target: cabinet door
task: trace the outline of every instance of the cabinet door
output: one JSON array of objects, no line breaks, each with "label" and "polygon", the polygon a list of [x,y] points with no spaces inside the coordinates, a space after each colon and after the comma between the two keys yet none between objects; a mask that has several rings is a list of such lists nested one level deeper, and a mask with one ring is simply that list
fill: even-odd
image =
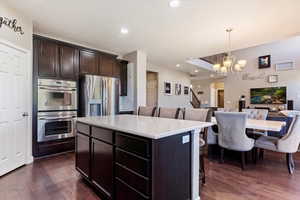
[{"label": "cabinet door", "polygon": [[99,61],[100,65],[99,66],[99,72],[100,72],[99,74],[103,76],[113,76],[113,71],[115,66],[115,62],[114,57],[106,55],[101,55]]},{"label": "cabinet door", "polygon": [[77,132],[76,139],[76,167],[84,176],[89,177],[90,177],[90,139],[88,136],[78,133]]},{"label": "cabinet door", "polygon": [[66,46],[61,46],[60,49],[60,77],[64,79],[70,79],[74,80],[77,79],[78,67],[78,50],[77,50],[74,48]]},{"label": "cabinet door", "polygon": [[44,40],[40,40],[40,42],[38,54],[38,75],[41,77],[56,77],[58,76],[57,72],[58,64],[58,45],[55,43],[50,41]]},{"label": "cabinet door", "polygon": [[83,50],[81,50],[80,53],[80,67],[79,65],[80,70],[80,74],[88,74],[97,75],[98,71],[98,56],[96,52],[87,51]]},{"label": "cabinet door", "polygon": [[113,67],[113,77],[120,78],[121,73],[121,69],[122,65],[119,61],[115,60],[115,63]]},{"label": "cabinet door", "polygon": [[128,62],[126,61],[122,61],[121,64],[120,73],[120,77],[121,89],[120,96],[127,96],[127,92],[128,78],[127,66]]},{"label": "cabinet door", "polygon": [[103,192],[109,197],[111,198],[113,189],[113,146],[95,139],[92,139],[92,159],[91,174],[92,182]]}]

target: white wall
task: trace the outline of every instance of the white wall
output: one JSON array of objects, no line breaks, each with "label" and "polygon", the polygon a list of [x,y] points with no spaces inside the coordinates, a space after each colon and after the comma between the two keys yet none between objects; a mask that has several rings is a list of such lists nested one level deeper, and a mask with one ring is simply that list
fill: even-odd
[{"label": "white wall", "polygon": [[[13,30],[3,25],[0,29],[0,40],[7,42],[19,48],[25,49],[29,52],[30,62],[28,63],[24,63],[24,66],[30,67],[29,72],[30,70],[29,75],[28,86],[31,90],[32,86],[32,38],[33,28],[32,21],[21,14],[15,10],[7,6],[3,3],[1,3],[0,6],[0,17],[7,17],[13,19],[17,19],[17,25],[22,27],[24,34],[22,35],[13,31]],[[32,115],[31,113],[32,109],[33,108],[29,108],[28,126],[27,149],[27,161],[25,162],[29,163],[33,161],[32,152],[32,128],[31,130],[32,122],[31,124],[32,119]],[[32,106],[32,99],[30,101],[30,107]],[[29,94],[31,98],[33,98],[31,94]]]},{"label": "white wall", "polygon": [[[124,104],[119,107],[125,108],[134,107],[133,111],[137,111],[137,107],[140,106],[145,106],[146,104],[146,74],[147,58],[147,54],[142,51],[138,50],[127,54],[123,56],[123,59],[127,60],[133,64],[133,70],[131,71],[132,75],[131,80],[132,81],[134,82],[132,90],[133,90],[133,104],[127,104],[124,102],[124,98],[121,100]],[[127,103],[131,102],[127,101]]]},{"label": "white wall", "polygon": [[[241,95],[246,95],[246,101],[248,106],[250,102],[250,88],[268,87],[279,86],[287,86],[287,100],[294,100],[294,105],[297,110],[300,110],[300,35],[286,40],[273,43],[245,49],[233,52],[233,54],[237,56],[237,58],[246,59],[248,62],[246,67],[242,74],[230,74],[225,80],[225,107],[232,108],[237,108],[238,104],[238,100]],[[286,71],[276,71],[274,64],[281,61],[285,61],[287,60],[291,60],[295,61],[296,66],[296,70]],[[258,69],[258,56],[271,55],[271,68],[265,69]],[[250,73],[251,76],[256,76],[264,72],[265,74],[264,79],[252,80],[242,80],[242,75],[245,73]],[[271,84],[267,82],[267,75],[279,75],[279,82]]]},{"label": "white wall", "polygon": [[[158,105],[162,107],[190,107],[190,96],[188,95],[184,95],[184,86],[188,86],[188,88],[191,84],[191,81],[189,75],[185,73],[167,68],[163,67],[159,67],[148,63],[147,66],[147,71],[157,72],[158,74],[158,93],[159,91],[158,98]],[[164,92],[164,82],[166,81],[171,82],[172,86],[172,95],[165,95]],[[181,95],[175,95],[175,83],[178,83],[182,85],[182,91]]]}]

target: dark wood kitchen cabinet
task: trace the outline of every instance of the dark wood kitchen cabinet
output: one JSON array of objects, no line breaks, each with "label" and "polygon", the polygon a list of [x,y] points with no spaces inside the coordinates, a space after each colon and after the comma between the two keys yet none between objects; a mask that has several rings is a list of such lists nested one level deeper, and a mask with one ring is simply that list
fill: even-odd
[{"label": "dark wood kitchen cabinet", "polygon": [[35,38],[34,47],[36,49],[33,53],[37,53],[37,65],[36,65],[38,77],[45,78],[59,79],[68,80],[76,80],[78,76],[78,51],[76,48],[69,46],[61,45],[53,41],[45,39],[39,39]]},{"label": "dark wood kitchen cabinet", "polygon": [[78,58],[79,54],[78,50],[72,47],[66,46],[60,46],[59,50],[60,54],[60,62],[59,69],[60,78],[65,79],[69,79],[73,80],[77,79],[78,73]]},{"label": "dark wood kitchen cabinet", "polygon": [[128,80],[128,75],[127,66],[128,62],[126,61],[121,61],[120,64],[120,84],[121,82],[120,96],[127,96],[127,92]]},{"label": "dark wood kitchen cabinet", "polygon": [[107,76],[112,77],[113,75],[114,70],[116,62],[114,57],[113,56],[105,55],[101,55],[99,61],[99,75],[103,76]]},{"label": "dark wood kitchen cabinet", "polygon": [[[191,198],[191,143],[182,144],[182,137],[187,135],[191,137],[189,132],[184,133],[173,136],[155,140],[109,129],[83,123],[77,121],[77,135],[76,164],[76,168],[83,176],[101,195],[101,199],[118,200],[164,200],[168,199],[181,200]],[[80,134],[84,131],[86,135]],[[87,175],[88,171],[91,174]]]},{"label": "dark wood kitchen cabinet", "polygon": [[84,50],[80,50],[80,62],[79,66],[80,70],[80,74],[86,74],[97,75],[98,73],[98,53],[90,51]]},{"label": "dark wood kitchen cabinet", "polygon": [[[105,193],[110,199],[112,198],[113,190],[113,145],[109,144],[93,138],[92,140],[91,149],[91,155],[92,159],[91,166],[91,179],[92,181],[98,189]],[[101,163],[100,165],[98,164]]]},{"label": "dark wood kitchen cabinet", "polygon": [[59,53],[59,47],[56,43],[46,40],[39,40],[36,44],[38,45],[34,47],[39,49],[36,51],[38,54],[38,76],[41,77],[51,77],[55,78],[59,75],[58,73]]},{"label": "dark wood kitchen cabinet", "polygon": [[90,151],[90,140],[89,136],[86,135],[79,132],[77,132],[76,139],[76,153],[77,151],[76,158],[76,169],[82,173],[85,177],[90,177],[90,156],[91,158]]}]

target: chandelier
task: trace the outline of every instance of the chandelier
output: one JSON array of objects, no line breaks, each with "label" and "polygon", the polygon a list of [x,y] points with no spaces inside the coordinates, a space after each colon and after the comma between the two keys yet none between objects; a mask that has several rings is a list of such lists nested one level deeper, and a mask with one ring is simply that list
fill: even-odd
[{"label": "chandelier", "polygon": [[228,34],[228,51],[224,57],[221,63],[217,63],[213,65],[213,70],[217,72],[225,75],[229,72],[241,72],[244,68],[246,66],[247,62],[246,60],[237,60],[235,56],[231,54],[231,33],[233,29],[231,28],[226,29],[226,31]]}]

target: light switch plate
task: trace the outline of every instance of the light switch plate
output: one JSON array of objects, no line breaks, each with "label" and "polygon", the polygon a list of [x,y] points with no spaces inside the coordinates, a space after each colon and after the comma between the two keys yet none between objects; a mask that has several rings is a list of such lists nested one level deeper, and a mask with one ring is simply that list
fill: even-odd
[{"label": "light switch plate", "polygon": [[186,135],[182,137],[182,144],[189,143],[190,141],[190,136],[188,135]]}]

